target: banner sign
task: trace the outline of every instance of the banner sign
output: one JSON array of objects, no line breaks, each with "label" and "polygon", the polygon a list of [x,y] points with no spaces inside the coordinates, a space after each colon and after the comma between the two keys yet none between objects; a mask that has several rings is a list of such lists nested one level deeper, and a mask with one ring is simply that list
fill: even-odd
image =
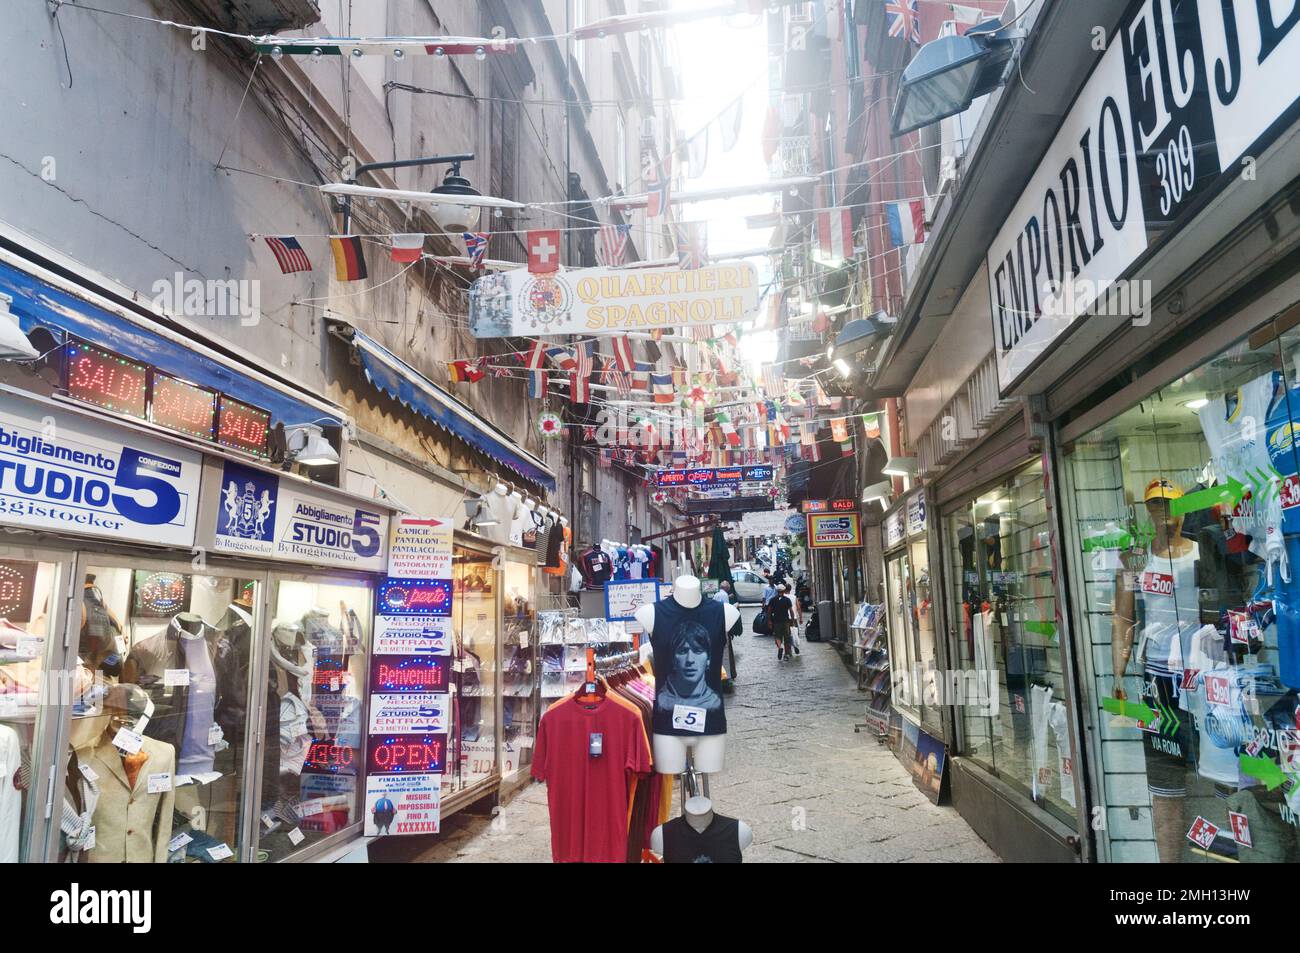
[{"label": "banner sign", "polygon": [[686,512],[691,515],[708,514],[741,514],[754,511],[773,511],[775,507],[774,500],[768,495],[738,497],[727,499],[689,499],[685,501]]},{"label": "banner sign", "polygon": [[909,499],[905,505],[907,533],[910,537],[926,531],[926,505],[923,493],[918,492]]},{"label": "banner sign", "polygon": [[452,635],[451,619],[429,615],[376,615],[373,652],[377,654],[398,655],[450,655]]},{"label": "banner sign", "polygon": [[376,694],[371,696],[369,733],[374,734],[403,733],[447,733],[450,728],[450,695],[437,693],[411,693],[407,694]]},{"label": "banner sign", "polygon": [[857,547],[861,545],[860,520],[859,513],[850,514],[809,514],[806,518],[808,522],[808,545],[812,549]]},{"label": "banner sign", "polygon": [[393,517],[389,553],[388,574],[395,577],[429,579],[451,579],[454,521],[446,518],[407,516]]},{"label": "banner sign", "polygon": [[469,318],[472,335],[479,338],[572,334],[593,335],[620,335],[627,332],[738,323],[757,316],[759,305],[759,282],[755,265],[745,261],[729,261],[690,270],[675,268],[582,268],[537,275],[522,268],[489,274],[473,282],[469,292]]},{"label": "banner sign", "polygon": [[606,582],[604,589],[605,603],[605,618],[610,621],[635,621],[635,610],[644,605],[651,605],[659,600],[659,580],[645,580],[615,581]]},{"label": "banner sign", "polygon": [[209,486],[204,493],[204,529],[210,550],[366,571],[384,571],[390,519],[387,512],[368,508],[344,497],[328,495],[306,485],[296,485],[274,473],[229,460],[208,463]]},{"label": "banner sign", "polygon": [[0,393],[0,523],[30,530],[49,530],[151,544],[190,548],[194,545],[198,514],[201,461],[200,454],[48,405],[40,405]]},{"label": "banner sign", "polygon": [[1139,288],[1117,283],[1145,253],[1186,222],[1216,188],[1235,176],[1245,176],[1300,98],[1300,18],[1291,4],[1256,2],[1213,3],[1208,0],[1144,0],[1124,18],[1026,188],[986,254],[999,385],[1004,393],[1094,304],[1100,313],[1138,316],[1151,305]]},{"label": "banner sign", "polygon": [[798,527],[796,532],[803,532],[804,526],[804,520],[788,508],[779,511],[746,513],[740,518],[739,527],[742,536],[753,536],[784,535],[788,532],[787,521],[793,516],[798,519]]},{"label": "banner sign", "polygon": [[745,482],[765,482],[773,479],[774,469],[771,465],[747,466],[723,468],[668,469],[656,471],[653,475],[654,485],[660,487],[673,487],[686,486],[703,489],[717,487],[736,486]]}]

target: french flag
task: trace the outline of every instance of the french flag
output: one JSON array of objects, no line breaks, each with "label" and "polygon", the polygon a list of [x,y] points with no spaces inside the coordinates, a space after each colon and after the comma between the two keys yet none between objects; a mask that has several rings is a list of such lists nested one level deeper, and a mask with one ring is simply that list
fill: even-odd
[{"label": "french flag", "polygon": [[899,248],[911,244],[919,244],[925,242],[924,225],[924,203],[920,199],[900,202],[890,202],[885,205],[885,214],[892,248]]}]

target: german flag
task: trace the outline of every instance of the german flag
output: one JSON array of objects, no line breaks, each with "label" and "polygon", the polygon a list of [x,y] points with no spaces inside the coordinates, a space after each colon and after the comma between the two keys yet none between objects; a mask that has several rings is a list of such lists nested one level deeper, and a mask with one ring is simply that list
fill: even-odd
[{"label": "german flag", "polygon": [[330,240],[335,268],[336,279],[342,282],[364,280],[368,277],[360,236],[331,236]]}]

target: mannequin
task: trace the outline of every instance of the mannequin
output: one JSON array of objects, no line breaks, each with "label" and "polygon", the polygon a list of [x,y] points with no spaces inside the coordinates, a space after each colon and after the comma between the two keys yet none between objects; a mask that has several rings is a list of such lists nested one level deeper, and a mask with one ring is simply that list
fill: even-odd
[{"label": "mannequin", "polygon": [[[714,773],[722,770],[725,751],[724,734],[691,732],[678,734],[661,731],[664,721],[659,712],[664,698],[674,699],[672,711],[680,716],[685,710],[711,707],[697,703],[686,705],[692,698],[681,697],[688,691],[674,681],[677,670],[656,672],[656,728],[652,743],[655,769],[658,773],[676,775],[685,771],[688,750],[693,753],[696,768],[703,773]],[[643,648],[643,658],[648,650],[663,658],[673,656],[678,650],[690,653],[692,647],[667,645],[665,639],[676,639],[676,633],[655,633],[657,606],[671,601],[686,612],[687,620],[697,615],[690,611],[704,608],[699,578],[691,575],[683,575],[674,580],[672,596],[658,604],[642,605],[634,614],[637,621],[650,636]],[[739,620],[741,612],[734,606],[710,601],[708,605],[722,610],[724,625],[716,636],[720,639],[719,654],[726,641],[725,632]],[[688,679],[701,663],[697,661],[688,661],[683,671]],[[697,680],[698,698],[711,695],[712,689]],[[677,634],[686,630],[687,623],[678,625]],[[723,714],[720,697],[717,701],[717,713]]]},{"label": "mannequin", "polygon": [[[1123,682],[1130,662],[1138,617],[1137,602],[1142,599],[1144,630],[1141,634],[1142,701],[1152,709],[1178,708],[1183,660],[1191,654],[1182,647],[1200,627],[1199,596],[1196,574],[1199,546],[1182,535],[1183,517],[1171,515],[1171,501],[1183,497],[1182,489],[1165,478],[1150,481],[1142,499],[1153,525],[1152,539],[1145,552],[1131,549],[1122,556],[1137,586],[1126,584],[1124,568],[1116,573],[1112,634],[1113,693],[1119,700],[1127,697]],[[1186,832],[1186,773],[1195,760],[1188,718],[1178,725],[1160,727],[1159,733],[1143,732],[1143,750],[1152,808],[1152,824],[1160,863],[1175,863],[1181,859]]]},{"label": "mannequin", "polygon": [[[740,862],[742,852],[753,843],[753,829],[745,822],[715,814],[711,800],[700,795],[687,799],[682,817],[655,828],[650,837],[650,849],[664,857],[665,863],[684,862]],[[716,831],[709,831],[716,821],[721,823]],[[664,851],[668,840],[668,852]]]},{"label": "mannequin", "polygon": [[489,525],[475,526],[474,531],[495,542],[504,544],[511,541],[512,529],[521,501],[511,494],[510,489],[505,483],[497,482],[490,491],[481,496],[482,509],[495,523]]},{"label": "mannequin", "polygon": [[[137,685],[119,684],[110,688],[105,700],[107,724],[92,749],[86,750],[83,760],[95,774],[100,791],[95,810],[95,846],[86,851],[86,860],[93,863],[166,862],[173,824],[175,755],[174,746],[144,735],[151,703],[148,693]],[[128,753],[113,744],[121,728],[129,729],[141,743],[138,752]]]}]

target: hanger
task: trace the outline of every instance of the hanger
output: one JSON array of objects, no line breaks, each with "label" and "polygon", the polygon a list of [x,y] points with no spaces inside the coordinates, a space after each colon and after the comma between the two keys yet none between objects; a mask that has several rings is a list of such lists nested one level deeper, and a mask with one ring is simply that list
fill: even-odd
[{"label": "hanger", "polygon": [[583,684],[575,695],[575,700],[581,704],[593,704],[602,700],[606,692],[605,686],[597,681],[595,674],[594,650],[589,648],[586,651],[586,672]]}]

